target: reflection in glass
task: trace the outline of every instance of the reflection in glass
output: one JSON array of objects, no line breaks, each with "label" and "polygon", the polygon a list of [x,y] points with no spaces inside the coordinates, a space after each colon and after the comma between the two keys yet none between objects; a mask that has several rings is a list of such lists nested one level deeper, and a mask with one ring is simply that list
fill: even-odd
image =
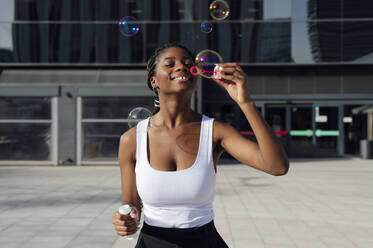
[{"label": "reflection in glass", "polygon": [[[50,7],[50,3],[55,1],[45,0],[14,0],[15,16],[15,20],[20,21],[41,21],[48,20],[52,12]],[[72,6],[68,6],[70,8],[70,12]]]},{"label": "reflection in glass", "polygon": [[97,46],[97,63],[145,63],[144,54],[144,32],[146,32],[145,26],[140,24],[139,26],[140,30],[135,36],[131,37],[127,37],[122,35],[119,29],[117,24],[97,24],[95,26],[96,38],[97,42],[91,46]]},{"label": "reflection in glass", "polygon": [[0,97],[0,119],[44,119],[48,120],[51,119],[51,103],[50,98],[45,98],[15,97]]},{"label": "reflection in glass", "polygon": [[341,61],[342,43],[341,37],[342,23],[340,22],[308,22],[308,28],[310,39],[311,50],[314,62],[337,62]]},{"label": "reflection in glass", "polygon": [[[263,14],[263,19],[272,19],[285,18],[289,18],[291,17],[291,13],[292,3],[291,5],[292,0],[263,0],[264,6],[263,10],[264,16]],[[297,1],[299,0],[294,0]]]},{"label": "reflection in glass", "polygon": [[190,0],[173,1],[151,0],[145,0],[146,11],[145,18],[147,20],[174,20],[193,19],[193,9],[194,1]]},{"label": "reflection in glass", "polygon": [[[308,0],[308,6],[307,10],[309,19],[330,19],[341,18],[342,16],[342,2],[345,1],[349,1],[347,0],[330,0],[326,1],[314,0]],[[294,0],[297,1],[299,0]]]},{"label": "reflection in glass", "polygon": [[292,22],[291,27],[291,56],[296,63],[312,63],[314,62],[311,49],[310,36],[310,35],[307,22]]},{"label": "reflection in glass", "polygon": [[373,62],[373,21],[359,22],[354,21],[348,22],[347,21],[342,23],[343,27],[343,33],[342,31],[343,39],[343,61],[364,62]]},{"label": "reflection in glass", "polygon": [[343,5],[343,18],[372,18],[373,16],[373,1],[369,0],[341,0],[341,1]]},{"label": "reflection in glass", "polygon": [[344,126],[344,142],[345,154],[351,154],[358,155],[360,151],[360,140],[366,139],[366,133],[363,132],[366,132],[367,116],[366,114],[352,114],[353,109],[356,109],[365,105],[345,105],[344,108],[343,124]]},{"label": "reflection in glass", "polygon": [[254,62],[292,62],[290,44],[290,29],[291,25],[290,22],[277,23],[261,23],[258,30],[257,53]]},{"label": "reflection in glass", "polygon": [[272,129],[282,144],[285,149],[288,150],[287,140],[288,134],[286,128],[286,108],[277,106],[279,107],[270,106],[270,105],[266,107],[266,111],[265,115],[266,121],[268,124]]},{"label": "reflection in glass", "polygon": [[290,154],[293,156],[312,156],[313,147],[312,146],[312,138],[313,134],[312,123],[312,107],[306,107],[293,105],[291,109],[291,127],[290,134],[291,138],[290,145]]},{"label": "reflection in glass", "polygon": [[49,62],[54,63],[90,63],[95,62],[96,58],[96,39],[95,34],[97,25],[93,24],[51,24],[48,26],[49,30]]},{"label": "reflection in glass", "polygon": [[[16,11],[16,20],[29,20],[38,21],[42,20],[73,21],[94,21],[98,20],[105,21],[118,21],[123,15],[131,15],[138,19],[143,19],[144,11],[144,0],[123,0],[119,1],[115,0],[78,0],[80,1],[72,0],[10,0],[14,2]],[[1,0],[1,2],[5,1],[9,2],[9,0]]]},{"label": "reflection in glass", "polygon": [[[292,62],[290,46],[291,39],[290,32],[291,22],[275,22],[273,23],[246,23],[240,24],[234,23],[232,24],[222,23],[216,26],[213,31],[207,35],[200,32],[195,36],[196,43],[195,43],[197,52],[208,47],[222,55],[223,61],[252,62],[263,63],[288,62]],[[196,24],[195,28],[199,28]],[[229,46],[225,45],[227,44],[232,44]]]},{"label": "reflection in glass", "polygon": [[207,48],[215,51],[221,55],[224,61],[240,61],[241,40],[239,36],[241,32],[241,25],[237,23],[232,24],[224,23],[220,23],[214,25],[213,31],[207,35],[199,31],[199,24],[195,24],[193,27],[197,32],[195,36],[193,37],[195,41],[195,48],[196,52],[202,51]]},{"label": "reflection in glass", "polygon": [[[25,63],[33,63],[48,62],[49,58],[49,30],[51,26],[47,24],[17,24],[13,23],[12,26],[12,37],[14,62]],[[57,47],[54,48],[57,49]]]},{"label": "reflection in glass", "polygon": [[194,51],[193,47],[196,41],[196,32],[200,33],[205,37],[205,34],[201,33],[200,30],[199,24],[183,23],[161,23],[157,24],[146,24],[146,40],[145,44],[146,48],[146,57],[150,58],[156,48],[166,43],[173,42],[177,42],[182,44],[192,51]]},{"label": "reflection in glass", "polygon": [[0,21],[3,22],[9,22],[14,21],[14,0],[1,0],[0,3]]},{"label": "reflection in glass", "polygon": [[124,132],[128,130],[128,123],[83,123],[82,138],[84,142],[83,153],[83,160],[98,161],[117,161],[117,155],[120,137]]},{"label": "reflection in glass", "polygon": [[48,124],[13,123],[12,124],[6,123],[0,123],[0,160],[50,160],[51,145],[51,141],[50,130],[51,124],[47,123]]},{"label": "reflection in glass", "polygon": [[0,63],[12,62],[14,61],[13,48],[12,28],[12,24],[10,23],[6,23],[4,24],[0,24]]},{"label": "reflection in glass", "polygon": [[338,138],[339,134],[338,121],[338,107],[327,107],[319,106],[321,107],[315,106],[320,109],[318,113],[315,117],[316,127],[315,133],[316,139],[316,144],[317,154],[321,156],[329,156],[338,155]]},{"label": "reflection in glass", "polygon": [[83,107],[83,113],[82,118],[85,119],[89,118],[100,119],[127,119],[130,111],[137,107],[144,107],[152,111],[154,107],[153,103],[153,99],[150,97],[84,97],[82,105]]}]

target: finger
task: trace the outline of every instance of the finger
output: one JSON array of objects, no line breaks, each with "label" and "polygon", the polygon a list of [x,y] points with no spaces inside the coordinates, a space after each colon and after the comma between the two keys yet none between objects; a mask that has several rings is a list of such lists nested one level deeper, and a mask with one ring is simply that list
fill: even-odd
[{"label": "finger", "polygon": [[140,228],[137,228],[137,229],[129,231],[117,231],[117,234],[121,236],[126,236],[131,235],[137,232]]},{"label": "finger", "polygon": [[243,69],[238,65],[236,68],[236,70],[240,71],[240,72],[244,73]]},{"label": "finger", "polygon": [[112,224],[122,226],[126,223],[125,222],[120,220],[114,220],[113,219]]},{"label": "finger", "polygon": [[242,74],[246,74],[245,73],[241,67],[236,63],[229,63],[220,65],[222,68],[222,70],[229,69],[231,73],[232,70],[241,72]]},{"label": "finger", "polygon": [[240,79],[244,79],[245,75],[245,73],[244,72],[239,70],[236,68],[231,67],[229,68],[222,69],[220,73],[226,75],[233,75]]},{"label": "finger", "polygon": [[116,225],[121,226],[125,226],[132,225],[136,223],[135,220],[131,219],[127,219],[125,220],[117,220],[113,221],[113,224]]},{"label": "finger", "polygon": [[119,219],[120,218],[120,214],[119,211],[116,211],[112,216],[113,219]]},{"label": "finger", "polygon": [[130,220],[125,220],[124,222],[124,226],[136,225],[135,224],[137,223],[132,219]]},{"label": "finger", "polygon": [[236,70],[234,70],[234,71],[230,73],[231,72],[227,73],[223,71],[222,74],[225,75],[230,76],[234,76],[241,79],[244,78],[244,75],[240,72]]},{"label": "finger", "polygon": [[239,71],[235,71],[233,74],[233,76],[241,80],[244,80],[245,79],[245,75],[244,75],[240,72]]},{"label": "finger", "polygon": [[237,73],[235,73],[232,75],[225,74],[221,77],[224,79],[230,80],[231,81],[243,80],[244,78],[244,77]]},{"label": "finger", "polygon": [[120,215],[120,220],[132,220],[133,218],[129,215]]},{"label": "finger", "polygon": [[233,73],[236,69],[236,67],[230,66],[222,66],[221,69],[221,71],[230,72],[228,73]]},{"label": "finger", "polygon": [[129,220],[125,221],[116,220],[118,221],[113,221],[113,224],[116,226],[127,226],[134,225],[138,224],[133,220]]},{"label": "finger", "polygon": [[130,232],[135,231],[138,227],[135,225],[131,225],[133,226],[115,226],[114,229],[118,232]]}]

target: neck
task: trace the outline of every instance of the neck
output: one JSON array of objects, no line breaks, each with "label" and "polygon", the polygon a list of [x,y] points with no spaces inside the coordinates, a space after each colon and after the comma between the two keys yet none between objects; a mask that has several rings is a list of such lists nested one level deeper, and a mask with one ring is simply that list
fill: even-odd
[{"label": "neck", "polygon": [[169,128],[174,128],[186,122],[191,120],[193,118],[194,114],[190,107],[190,97],[185,97],[183,98],[177,95],[173,95],[163,96],[163,95],[159,97],[160,103],[160,110],[157,116],[159,117],[157,121],[157,125],[165,126]]}]

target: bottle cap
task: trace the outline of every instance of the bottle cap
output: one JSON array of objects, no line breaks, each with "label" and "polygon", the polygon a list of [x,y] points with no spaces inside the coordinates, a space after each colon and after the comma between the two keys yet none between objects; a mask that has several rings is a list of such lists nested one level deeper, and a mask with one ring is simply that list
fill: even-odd
[{"label": "bottle cap", "polygon": [[119,213],[123,215],[126,215],[130,213],[131,212],[131,208],[128,204],[124,204],[126,205],[121,205],[123,206],[119,207]]}]

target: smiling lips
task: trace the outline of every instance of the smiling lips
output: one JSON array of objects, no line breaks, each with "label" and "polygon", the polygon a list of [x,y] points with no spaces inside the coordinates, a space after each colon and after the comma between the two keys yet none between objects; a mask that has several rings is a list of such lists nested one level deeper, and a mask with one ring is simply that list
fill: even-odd
[{"label": "smiling lips", "polygon": [[177,80],[178,81],[185,82],[189,80],[189,78],[185,76],[178,76],[172,79],[173,80]]}]

